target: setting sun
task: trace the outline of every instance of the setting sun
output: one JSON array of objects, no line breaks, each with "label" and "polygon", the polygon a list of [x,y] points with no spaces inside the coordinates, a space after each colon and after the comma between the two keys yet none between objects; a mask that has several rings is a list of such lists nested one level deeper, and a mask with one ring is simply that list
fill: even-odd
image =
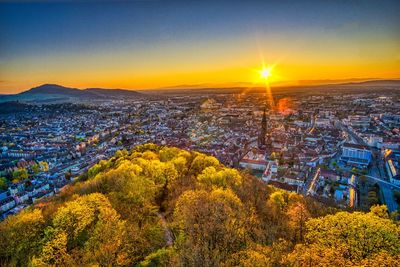
[{"label": "setting sun", "polygon": [[264,68],[259,71],[260,75],[261,78],[264,79],[269,79],[271,75],[271,70],[272,72],[271,68],[262,67]]}]

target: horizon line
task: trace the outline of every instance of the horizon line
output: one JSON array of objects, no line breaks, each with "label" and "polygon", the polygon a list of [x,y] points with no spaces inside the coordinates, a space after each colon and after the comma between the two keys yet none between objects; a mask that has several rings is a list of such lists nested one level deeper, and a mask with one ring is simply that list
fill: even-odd
[{"label": "horizon line", "polygon": [[[0,95],[14,95],[22,93],[34,88],[40,87],[46,85],[53,85],[73,89],[83,90],[92,89],[117,90],[142,91],[181,90],[190,90],[213,89],[218,89],[249,88],[261,88],[265,86],[264,83],[238,82],[227,82],[225,83],[209,83],[187,84],[175,85],[150,88],[127,88],[121,87],[117,88],[99,87],[78,87],[58,84],[56,83],[45,83],[25,89],[15,93],[0,93]],[[270,85],[276,88],[295,87],[312,86],[337,85],[344,84],[353,84],[374,81],[400,81],[400,77],[396,78],[358,78],[336,79],[321,79],[299,80],[292,80],[271,82]]]}]

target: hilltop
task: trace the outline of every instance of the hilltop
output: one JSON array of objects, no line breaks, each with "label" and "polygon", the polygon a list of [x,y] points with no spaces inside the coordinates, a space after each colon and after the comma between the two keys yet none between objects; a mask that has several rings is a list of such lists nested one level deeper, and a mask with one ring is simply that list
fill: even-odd
[{"label": "hilltop", "polygon": [[136,91],[119,89],[111,89],[93,88],[81,89],[66,87],[54,84],[43,84],[43,85],[36,87],[30,89],[20,93],[12,95],[0,95],[0,102],[6,102],[15,101],[35,103],[74,102],[97,101],[115,99],[124,99],[129,98],[136,99],[145,97],[145,95]]},{"label": "hilltop", "polygon": [[390,219],[385,206],[374,206],[369,213],[355,212],[351,213],[330,208],[297,194],[279,190],[266,184],[248,173],[225,167],[216,158],[192,151],[147,144],[135,147],[130,151],[119,151],[107,161],[102,160],[83,175],[73,184],[63,189],[61,193],[26,210],[15,216],[10,216],[0,224],[0,265],[5,266],[94,266],[324,266],[394,266],[400,259],[400,227]]},{"label": "hilltop", "polygon": [[[189,84],[143,90],[138,91],[125,89],[95,88],[78,89],[54,84],[44,84],[27,90],[17,94],[0,94],[0,103],[15,101],[31,103],[52,103],[96,101],[118,99],[138,99],[149,98],[166,94],[189,94],[222,93],[239,93],[244,90],[255,93],[261,93],[265,90],[264,85],[244,82],[236,83],[214,84],[202,83],[204,84]],[[332,91],[339,90],[369,90],[374,89],[387,90],[400,89],[400,79],[384,80],[371,80],[349,79],[347,80],[304,80],[289,82],[280,82],[272,83],[271,86],[276,93],[292,92],[306,92],[316,90]]]}]

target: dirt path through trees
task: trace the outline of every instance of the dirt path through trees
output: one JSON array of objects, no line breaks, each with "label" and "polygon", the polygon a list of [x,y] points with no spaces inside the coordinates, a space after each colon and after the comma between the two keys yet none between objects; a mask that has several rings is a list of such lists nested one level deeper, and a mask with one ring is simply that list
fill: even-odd
[{"label": "dirt path through trees", "polygon": [[164,236],[167,246],[172,246],[173,244],[173,236],[172,231],[168,228],[166,220],[164,214],[160,212],[157,213],[157,214],[161,221],[163,229],[164,229]]}]

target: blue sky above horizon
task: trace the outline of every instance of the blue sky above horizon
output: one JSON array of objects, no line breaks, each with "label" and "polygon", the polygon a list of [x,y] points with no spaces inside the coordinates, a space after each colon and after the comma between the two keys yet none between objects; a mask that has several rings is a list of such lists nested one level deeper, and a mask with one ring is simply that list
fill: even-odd
[{"label": "blue sky above horizon", "polygon": [[133,88],[148,88],[190,83],[248,82],[254,79],[249,69],[260,66],[262,59],[269,64],[276,64],[277,80],[368,78],[388,78],[399,77],[400,59],[400,1],[174,1],[74,1],[34,2],[0,2],[0,93],[19,91],[40,83],[58,83],[79,87],[91,86]]}]

